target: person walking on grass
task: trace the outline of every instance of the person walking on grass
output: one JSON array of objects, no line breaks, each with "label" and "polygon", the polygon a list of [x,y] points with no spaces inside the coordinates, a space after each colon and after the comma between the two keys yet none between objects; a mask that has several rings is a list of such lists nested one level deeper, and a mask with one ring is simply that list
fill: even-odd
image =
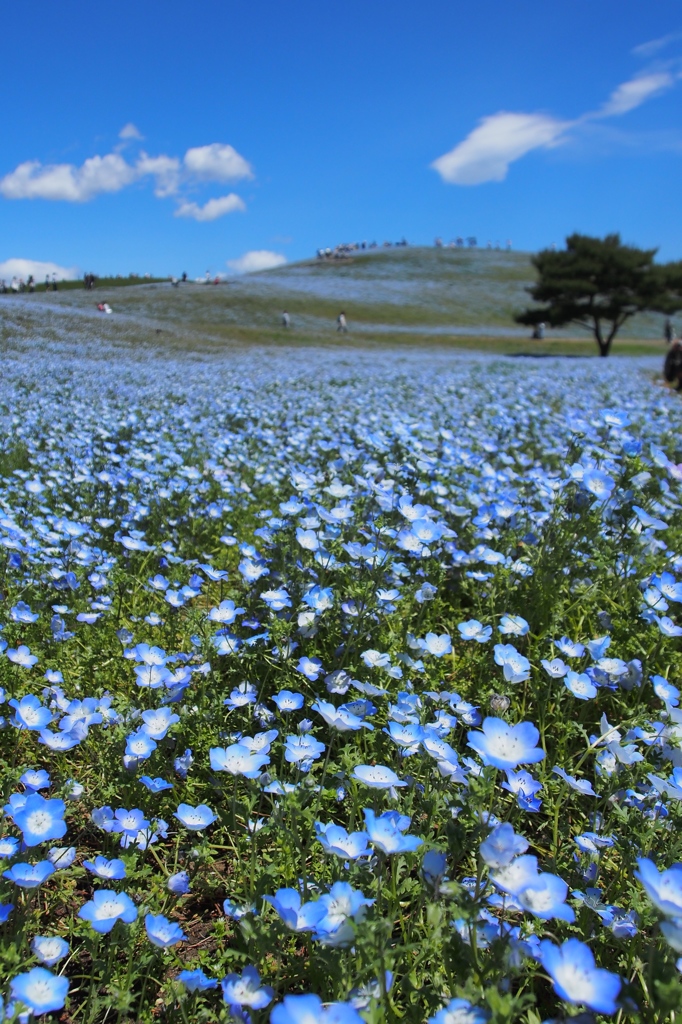
[{"label": "person walking on grass", "polygon": [[341,311],[337,318],[337,332],[344,333],[344,334],[348,332],[346,316],[344,311]]},{"label": "person walking on grass", "polygon": [[287,310],[284,310],[282,314],[282,325],[284,329],[290,329],[290,316]]},{"label": "person walking on grass", "polygon": [[664,337],[667,344],[671,344],[675,338],[675,331],[674,326],[670,318],[665,320],[664,331]]}]

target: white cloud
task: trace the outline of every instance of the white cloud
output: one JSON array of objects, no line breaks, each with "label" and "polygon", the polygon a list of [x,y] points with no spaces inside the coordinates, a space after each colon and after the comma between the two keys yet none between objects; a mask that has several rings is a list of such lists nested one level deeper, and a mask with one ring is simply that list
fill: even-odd
[{"label": "white cloud", "polygon": [[672,87],[676,78],[670,73],[663,71],[640,75],[619,85],[614,91],[598,113],[598,116],[604,117],[624,114],[638,107],[651,97]]},{"label": "white cloud", "polygon": [[85,161],[81,167],[70,164],[43,165],[38,161],[27,161],[0,179],[0,193],[7,199],[40,199],[85,202],[99,194],[117,192],[135,180],[137,173],[119,154],[113,153],[103,157],[95,156]]},{"label": "white cloud", "polygon": [[[598,110],[590,111],[571,121],[563,121],[546,114],[503,112],[483,118],[463,141],[431,164],[445,182],[460,185],[475,185],[493,181],[504,181],[510,164],[536,149],[553,147],[569,140],[575,141],[588,130],[589,125],[610,117],[620,116],[634,110],[651,98],[673,87],[678,80],[682,80],[682,72],[659,69],[651,69],[619,85]],[[645,55],[677,38],[678,33],[636,48]]]},{"label": "white cloud", "polygon": [[222,197],[210,199],[202,207],[194,202],[183,202],[175,212],[174,217],[188,217],[201,222],[207,222],[236,211],[244,211],[246,207],[242,199],[234,192]]},{"label": "white cloud", "polygon": [[633,48],[632,53],[636,56],[646,58],[650,58],[670,44],[682,38],[682,32],[674,32],[644,43]]},{"label": "white cloud", "polygon": [[[178,194],[182,186],[200,182],[222,182],[253,178],[253,172],[248,162],[230,145],[219,143],[189,149],[183,158],[165,155],[150,156],[144,150],[140,151],[135,162],[128,162],[120,151],[125,149],[126,140],[143,138],[133,124],[128,124],[120,132],[123,141],[112,153],[87,159],[81,166],[68,163],[58,164],[43,164],[37,160],[26,161],[0,179],[0,194],[7,199],[40,199],[81,203],[86,202],[103,193],[114,193],[145,177],[154,178],[154,194],[160,199]],[[246,209],[239,196],[233,194],[208,201],[204,206],[185,200],[176,215],[193,217],[198,220],[211,220],[237,209]]]},{"label": "white cloud", "polygon": [[193,177],[204,180],[223,182],[253,178],[253,173],[250,164],[230,145],[215,143],[206,146],[191,148],[185,153],[184,160],[185,168]]},{"label": "white cloud", "polygon": [[510,164],[534,149],[550,146],[558,141],[570,124],[542,114],[532,114],[502,112],[482,119],[477,127],[457,146],[436,160],[431,165],[446,183],[462,185],[475,185],[490,181],[502,181],[506,176]]},{"label": "white cloud", "polygon": [[77,267],[66,268],[52,262],[31,260],[19,258],[11,258],[0,263],[0,279],[9,279],[17,277],[27,280],[31,274],[37,282],[42,282],[48,274],[51,278],[54,274],[58,280],[71,280],[78,276]]},{"label": "white cloud", "polygon": [[119,138],[123,140],[142,140],[144,137],[132,122],[127,122],[123,127],[119,133]]},{"label": "white cloud", "polygon": [[161,155],[152,158],[142,151],[136,163],[136,170],[139,176],[149,175],[155,177],[155,195],[159,198],[164,198],[176,194],[180,181],[180,162],[178,158]]},{"label": "white cloud", "polygon": [[227,261],[227,266],[235,273],[240,274],[249,273],[271,269],[284,265],[287,261],[285,256],[269,250],[253,250],[247,252],[237,259],[233,260]]}]

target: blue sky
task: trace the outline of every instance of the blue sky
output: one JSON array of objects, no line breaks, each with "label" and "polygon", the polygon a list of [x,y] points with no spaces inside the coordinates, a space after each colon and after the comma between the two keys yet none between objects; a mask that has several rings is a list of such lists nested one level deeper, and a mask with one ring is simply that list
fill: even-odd
[{"label": "blue sky", "polygon": [[162,2],[101,4],[62,0],[58,4],[6,6],[3,12],[2,94],[5,98],[0,161],[0,277],[17,268],[17,258],[102,273],[224,273],[278,258],[295,260],[342,241],[400,239],[430,244],[435,236],[476,235],[481,243],[512,240],[514,248],[533,250],[561,240],[573,230],[596,234],[617,230],[631,243],[660,247],[662,259],[682,258],[682,233],[678,216],[682,147],[682,10],[671,0],[551,0],[411,1],[347,0],[342,4],[311,2]]}]

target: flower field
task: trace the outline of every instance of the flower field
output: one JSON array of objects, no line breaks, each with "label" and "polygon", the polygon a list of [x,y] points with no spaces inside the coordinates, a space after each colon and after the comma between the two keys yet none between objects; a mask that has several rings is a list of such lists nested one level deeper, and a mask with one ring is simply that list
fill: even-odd
[{"label": "flower field", "polygon": [[0,988],[6,1021],[44,1015],[68,1023],[261,1021],[276,1024],[471,1024],[605,1019],[663,1024],[681,1014],[682,901],[680,643],[682,632],[682,413],[679,398],[655,385],[650,365],[632,360],[518,363],[433,354],[402,356],[305,350],[204,359],[92,347],[84,358],[56,342],[7,356],[0,388],[0,714],[0,767],[3,790]]}]

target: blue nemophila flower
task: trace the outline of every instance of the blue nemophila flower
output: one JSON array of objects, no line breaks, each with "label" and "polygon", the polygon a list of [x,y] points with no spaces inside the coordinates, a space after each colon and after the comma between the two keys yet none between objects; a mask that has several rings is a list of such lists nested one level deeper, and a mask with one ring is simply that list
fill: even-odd
[{"label": "blue nemophila flower", "polygon": [[329,1003],[325,1005],[317,995],[288,995],[284,997],[283,1002],[274,1007],[270,1016],[270,1024],[364,1024],[363,1019],[355,1009],[348,1003]]},{"label": "blue nemophila flower", "polygon": [[555,658],[550,661],[546,659],[542,659],[541,664],[550,677],[556,679],[562,678],[567,674],[568,669],[564,662],[559,658]]},{"label": "blue nemophila flower", "polygon": [[595,496],[598,502],[604,502],[608,500],[615,486],[615,481],[607,474],[597,469],[589,469],[584,472],[582,479],[582,484],[585,489]]},{"label": "blue nemophila flower", "polygon": [[33,1014],[38,1015],[59,1011],[64,1007],[69,988],[69,981],[66,977],[54,975],[43,967],[35,967],[29,971],[18,975],[10,981],[10,992],[13,999],[27,1007]]},{"label": "blue nemophila flower", "polygon": [[488,717],[483,721],[482,731],[471,731],[467,733],[468,745],[476,751],[485,763],[501,769],[515,769],[521,764],[535,763],[545,758],[545,752],[536,746],[540,735],[537,729],[531,722],[523,722],[513,726],[498,718]]},{"label": "blue nemophila flower", "polygon": [[514,896],[524,889],[534,884],[539,877],[537,857],[525,854],[516,857],[506,865],[490,873],[490,880],[501,890]]},{"label": "blue nemophila flower", "polygon": [[361,653],[361,659],[367,668],[376,668],[385,669],[390,668],[391,664],[390,654],[372,649],[367,649]]},{"label": "blue nemophila flower", "polygon": [[303,707],[304,701],[303,695],[297,692],[293,692],[288,690],[282,690],[271,698],[281,713],[287,713],[298,710]]},{"label": "blue nemophila flower", "polygon": [[168,948],[183,941],[186,937],[179,924],[170,921],[163,915],[153,915],[150,913],[145,916],[145,927],[148,939],[154,945],[160,948]]},{"label": "blue nemophila flower", "polygon": [[48,724],[53,720],[53,715],[49,708],[44,707],[38,698],[29,694],[18,700],[13,698],[7,703],[16,710],[11,723],[17,728],[37,731],[45,729]]},{"label": "blue nemophila flower", "polygon": [[315,682],[323,670],[323,666],[321,660],[316,657],[311,658],[304,656],[300,658],[296,667],[299,672],[311,681]]},{"label": "blue nemophila flower", "polygon": [[682,602],[682,582],[677,582],[672,573],[665,571],[658,576],[652,576],[652,582],[668,600],[680,603]]},{"label": "blue nemophila flower", "polygon": [[539,957],[543,966],[552,979],[555,990],[560,997],[569,1003],[583,1005],[598,1013],[611,1014],[615,1013],[617,1008],[617,1000],[621,987],[621,980],[618,975],[596,967],[593,953],[588,946],[576,938],[569,938],[558,947],[548,940],[541,941],[539,948]]},{"label": "blue nemophila flower", "polygon": [[634,504],[632,508],[639,523],[644,529],[662,530],[668,528],[668,524],[663,520],[652,515],[640,506]]},{"label": "blue nemophila flower", "polygon": [[237,608],[232,600],[227,599],[220,602],[218,606],[211,609],[208,614],[208,619],[213,622],[217,622],[223,625],[229,625],[233,623],[238,615],[244,614],[244,608]]},{"label": "blue nemophila flower", "polygon": [[515,615],[507,614],[502,616],[497,630],[504,635],[510,635],[525,636],[528,632],[530,627],[527,621],[521,615]]},{"label": "blue nemophila flower", "polygon": [[437,850],[432,849],[427,851],[422,859],[421,866],[421,872],[425,882],[435,890],[438,886],[440,881],[444,879],[447,868],[447,855]]},{"label": "blue nemophila flower", "polygon": [[134,808],[130,810],[123,808],[118,808],[111,819],[111,825],[107,828],[104,823],[99,827],[104,827],[106,831],[111,831],[118,834],[122,834],[123,838],[127,838],[135,839],[140,831],[144,831],[150,828],[150,823],[146,818],[143,811],[138,808]]},{"label": "blue nemophila flower", "polygon": [[512,644],[496,644],[494,648],[494,656],[497,664],[503,667],[504,677],[506,681],[517,684],[528,679],[530,675],[530,663],[527,658],[520,654]]},{"label": "blue nemophila flower", "polygon": [[224,700],[223,704],[231,710],[235,710],[255,703],[257,699],[257,691],[253,684],[246,682],[242,682],[239,686],[234,688],[231,692],[229,697]]},{"label": "blue nemophila flower", "polygon": [[454,998],[442,1009],[427,1020],[427,1024],[486,1024],[490,1016],[489,1011],[473,1005],[466,999]]},{"label": "blue nemophila flower", "polygon": [[177,812],[173,816],[178,820],[188,829],[194,831],[199,831],[204,829],[211,825],[217,818],[213,811],[205,804],[201,804],[196,807],[183,803],[178,806]]},{"label": "blue nemophila flower", "polygon": [[492,635],[492,626],[483,626],[478,620],[472,619],[462,623],[459,623],[457,627],[463,640],[474,640],[480,643],[487,643]]},{"label": "blue nemophila flower", "polygon": [[563,679],[564,685],[573,695],[582,700],[588,700],[594,698],[597,694],[597,689],[589,676],[585,673],[579,674],[569,669]]},{"label": "blue nemophila flower", "polygon": [[515,856],[525,853],[529,844],[525,838],[515,833],[511,824],[507,822],[496,827],[481,844],[479,850],[482,859],[489,867],[500,868],[511,862]]},{"label": "blue nemophila flower", "polygon": [[363,920],[366,908],[374,904],[374,899],[369,899],[359,890],[354,890],[348,882],[335,882],[328,893],[322,895],[317,902],[323,907],[324,915],[316,922],[314,938],[323,944],[334,947],[350,946],[355,936],[355,929],[351,922],[358,923]]},{"label": "blue nemophila flower", "polygon": [[54,865],[56,870],[62,870],[71,866],[75,861],[77,854],[76,847],[54,847],[49,850],[46,858]]},{"label": "blue nemophila flower", "polygon": [[26,799],[21,808],[14,815],[14,823],[23,832],[23,840],[27,847],[32,847],[49,840],[61,838],[68,831],[64,820],[65,804],[63,800],[57,799],[46,799],[37,793],[31,793]]},{"label": "blue nemophila flower", "polygon": [[606,651],[611,645],[611,638],[607,635],[595,638],[587,643],[587,648],[593,661],[597,661],[602,658],[603,658]]},{"label": "blue nemophila flower", "polygon": [[210,990],[218,987],[219,982],[215,979],[211,979],[207,977],[201,967],[193,970],[183,970],[177,976],[176,980],[184,985],[187,990],[192,993]]},{"label": "blue nemophila flower", "polygon": [[348,860],[354,860],[369,854],[368,841],[368,836],[366,832],[354,832],[349,834],[345,828],[334,824],[326,824],[316,821],[315,826],[317,838],[326,853],[335,855]]},{"label": "blue nemophila flower", "polygon": [[241,775],[247,778],[256,778],[261,774],[263,766],[270,764],[270,758],[266,752],[253,752],[250,747],[242,743],[237,743],[225,748],[211,748],[209,754],[211,767],[215,771],[224,771],[236,776]]},{"label": "blue nemophila flower", "polygon": [[274,896],[263,896],[264,900],[272,906],[286,926],[290,929],[297,932],[313,931],[325,913],[325,907],[319,900],[302,903],[301,896],[298,891],[288,888],[278,889]]},{"label": "blue nemophila flower", "polygon": [[247,1006],[257,1010],[262,1009],[269,1005],[274,997],[274,990],[269,986],[262,986],[259,973],[254,966],[246,966],[241,975],[230,973],[221,982],[224,1002],[229,1006]]},{"label": "blue nemophila flower", "polygon": [[50,784],[50,777],[48,772],[44,770],[28,770],[21,776],[19,781],[30,791],[36,792],[42,789],[49,788]]},{"label": "blue nemophila flower", "polygon": [[223,912],[228,919],[233,919],[238,921],[248,914],[252,914],[257,917],[257,912],[254,906],[239,906],[230,899],[226,899],[223,903]]},{"label": "blue nemophila flower", "polygon": [[682,864],[675,864],[659,873],[653,861],[647,858],[639,858],[637,862],[639,870],[635,872],[635,877],[640,881],[654,905],[665,915],[675,918],[682,918]]},{"label": "blue nemophila flower", "polygon": [[100,934],[108,934],[119,919],[126,923],[132,923],[138,917],[138,910],[128,895],[124,892],[118,893],[105,889],[95,890],[92,899],[83,905],[78,913],[78,917],[89,922],[94,931]]},{"label": "blue nemophila flower", "polygon": [[572,908],[565,903],[568,892],[568,886],[562,879],[555,875],[548,873],[540,873],[531,882],[518,890],[515,895],[520,906],[542,920],[560,919],[572,923],[575,919],[575,914]]},{"label": "blue nemophila flower", "polygon": [[55,872],[55,866],[48,860],[43,860],[35,864],[21,863],[14,864],[11,868],[4,871],[3,876],[21,888],[34,888],[38,887]]},{"label": "blue nemophila flower", "polygon": [[655,618],[662,635],[670,637],[673,637],[682,635],[682,627],[675,624],[671,618],[667,616],[664,616]]},{"label": "blue nemophila flower", "polygon": [[119,880],[126,877],[126,871],[124,862],[119,859],[108,859],[101,855],[95,857],[94,861],[84,860],[83,865],[88,871],[100,878],[111,880]]},{"label": "blue nemophila flower", "polygon": [[283,610],[292,606],[291,599],[286,589],[282,587],[275,590],[269,590],[261,593],[261,599],[267,604],[271,611],[278,612]]},{"label": "blue nemophila flower", "polygon": [[169,876],[166,885],[168,890],[177,895],[184,895],[190,892],[190,879],[187,870],[181,870]]},{"label": "blue nemophila flower", "polygon": [[565,636],[553,643],[565,657],[574,658],[579,658],[583,656],[585,651],[584,645],[578,642],[572,640]]},{"label": "blue nemophila flower", "polygon": [[311,706],[312,710],[316,711],[320,714],[327,724],[341,732],[352,731],[356,731],[364,727],[372,731],[374,726],[343,707],[337,708],[330,702],[317,699]]},{"label": "blue nemophila flower", "polygon": [[157,747],[157,743],[141,729],[136,732],[129,735],[126,739],[125,757],[137,760],[143,760],[150,756]]},{"label": "blue nemophila flower", "polygon": [[377,817],[372,809],[364,809],[365,827],[371,843],[387,855],[395,853],[412,853],[424,842],[420,838],[404,834],[411,822],[410,818],[392,810],[384,813]]},{"label": "blue nemophila flower", "polygon": [[302,769],[304,765],[308,767],[311,766],[313,761],[320,757],[325,749],[325,745],[311,736],[305,735],[287,736],[285,742],[285,758],[287,762],[301,765]]},{"label": "blue nemophila flower", "polygon": [[28,624],[36,622],[39,617],[39,613],[32,613],[29,605],[22,601],[18,601],[16,605],[11,608],[10,613],[11,620],[17,623]]},{"label": "blue nemophila flower", "polygon": [[585,779],[579,779],[566,773],[565,770],[557,766],[552,769],[552,772],[560,777],[573,789],[582,795],[596,796],[591,783]]},{"label": "blue nemophila flower", "polygon": [[165,707],[155,709],[147,710],[142,713],[142,717],[144,724],[141,730],[154,740],[160,741],[164,739],[169,729],[175,724],[180,721],[180,716],[172,712],[170,708]]},{"label": "blue nemophila flower", "polygon": [[10,859],[17,854],[19,846],[19,840],[14,837],[6,836],[0,838],[0,859]]},{"label": "blue nemophila flower", "polygon": [[424,652],[439,658],[451,653],[452,648],[450,635],[446,633],[440,635],[430,632],[424,637]]},{"label": "blue nemophila flower", "polygon": [[615,842],[613,836],[603,836],[594,832],[586,832],[574,837],[574,841],[581,851],[593,854],[597,854],[601,849],[613,847]]},{"label": "blue nemophila flower", "polygon": [[139,780],[151,793],[158,793],[173,788],[173,784],[159,777],[153,779],[148,776],[141,776]]},{"label": "blue nemophila flower", "polygon": [[654,691],[659,698],[664,701],[672,707],[679,706],[680,690],[663,677],[656,675],[650,677],[654,687]]},{"label": "blue nemophila flower", "polygon": [[38,661],[38,657],[32,654],[27,645],[19,645],[17,649],[7,648],[7,656],[10,661],[20,667],[31,669]]},{"label": "blue nemophila flower", "polygon": [[407,786],[407,782],[403,781],[388,767],[381,765],[357,765],[351,773],[351,777],[371,788],[384,790],[397,788]]},{"label": "blue nemophila flower", "polygon": [[38,936],[34,937],[31,943],[31,949],[41,964],[47,967],[53,966],[66,956],[69,952],[69,943],[64,939],[58,936]]}]

